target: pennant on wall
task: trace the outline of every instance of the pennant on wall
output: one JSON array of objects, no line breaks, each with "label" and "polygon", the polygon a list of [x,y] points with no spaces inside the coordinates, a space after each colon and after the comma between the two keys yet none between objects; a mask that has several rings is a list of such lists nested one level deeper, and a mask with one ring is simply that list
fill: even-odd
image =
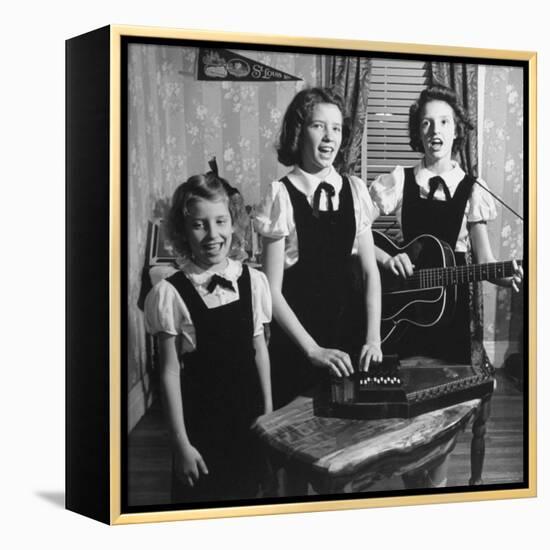
[{"label": "pennant on wall", "polygon": [[259,82],[276,81],[297,81],[301,79],[284,72],[225,49],[213,48],[199,48],[197,80],[202,81],[255,81]]}]

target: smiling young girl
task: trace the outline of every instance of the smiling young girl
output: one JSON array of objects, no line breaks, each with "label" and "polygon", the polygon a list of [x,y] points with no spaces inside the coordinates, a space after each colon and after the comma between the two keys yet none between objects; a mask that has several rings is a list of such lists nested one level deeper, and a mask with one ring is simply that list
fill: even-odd
[{"label": "smiling young girl", "polygon": [[263,274],[228,258],[232,243],[233,221],[229,206],[229,197],[221,179],[210,173],[191,177],[177,188],[173,196],[168,222],[169,236],[174,246],[184,259],[179,271],[154,286],[145,301],[145,318],[147,330],[159,336],[161,390],[173,448],[172,499],[174,503],[239,499],[255,497],[258,489],[260,456],[249,430],[254,418],[272,410],[268,354],[263,332],[263,325],[271,320],[271,303],[268,282]]},{"label": "smiling young girl", "polygon": [[[264,267],[272,292],[274,319],[270,347],[274,404],[281,406],[322,380],[329,372],[336,376],[345,376],[353,371],[352,361],[357,367],[366,368],[372,359],[380,360],[380,283],[370,227],[373,207],[365,184],[356,177],[340,175],[333,167],[344,141],[343,105],[341,99],[327,88],[314,88],[301,91],[294,97],[284,116],[278,149],[278,161],[293,169],[282,179],[271,183],[256,216],[256,228],[263,237]],[[358,255],[365,292],[360,299],[366,312],[367,332],[354,315],[352,261],[353,253]]]}]

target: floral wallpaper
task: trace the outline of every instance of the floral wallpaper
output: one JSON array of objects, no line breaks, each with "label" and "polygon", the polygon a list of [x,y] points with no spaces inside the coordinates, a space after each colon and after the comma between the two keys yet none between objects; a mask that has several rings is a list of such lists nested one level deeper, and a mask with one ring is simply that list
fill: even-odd
[{"label": "floral wallpaper", "polygon": [[[484,71],[483,117],[481,163],[481,176],[488,184],[493,192],[518,213],[523,216],[524,177],[523,164],[523,72],[521,68],[498,66],[485,66]],[[485,340],[495,342],[496,356],[496,366],[499,366],[499,347],[504,348],[500,353],[501,360],[511,353],[519,350],[521,343],[523,295],[514,293],[510,289],[484,284],[485,301]],[[523,222],[497,202],[498,218],[488,224],[489,236],[495,256],[498,260],[522,259],[524,227]]]},{"label": "floral wallpaper", "polygon": [[185,47],[132,44],[129,48],[128,65],[128,351],[128,391],[141,384],[146,395],[147,350],[142,314],[137,305],[140,288],[141,270],[144,264],[148,220],[163,216],[175,187],[191,175],[208,171],[208,159],[216,155],[220,174],[241,191],[247,206],[259,203],[263,186],[284,173],[285,169],[277,163],[274,146],[285,109],[296,92],[306,85],[321,84],[321,60],[320,56],[254,51],[240,51],[243,55],[299,77],[303,81],[254,83],[241,82],[200,82],[195,80],[195,61],[198,49]]}]

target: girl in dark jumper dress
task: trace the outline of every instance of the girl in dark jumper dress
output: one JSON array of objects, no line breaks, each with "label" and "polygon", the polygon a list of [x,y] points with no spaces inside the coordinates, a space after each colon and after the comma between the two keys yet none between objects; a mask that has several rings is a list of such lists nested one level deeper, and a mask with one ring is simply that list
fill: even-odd
[{"label": "girl in dark jumper dress", "polygon": [[[475,178],[465,173],[453,158],[463,145],[466,134],[472,127],[453,90],[443,86],[433,86],[424,90],[410,109],[409,128],[411,148],[424,154],[423,160],[415,167],[407,168],[397,167],[392,173],[379,176],[370,187],[371,196],[379,212],[386,215],[395,213],[400,223],[403,241],[407,243],[422,234],[430,234],[448,243],[454,251],[457,265],[465,265],[467,252],[471,248],[475,263],[495,262],[487,231],[487,222],[496,217],[496,210],[492,196],[475,182]],[[454,362],[470,363],[471,359],[469,294],[467,285],[459,285],[456,310],[450,325],[415,329],[411,327],[402,342],[397,344],[401,355],[428,355]],[[406,253],[391,256],[377,248],[377,259],[381,269],[391,271],[397,276],[412,276],[414,267]],[[522,268],[517,266],[513,277],[498,280],[497,284],[513,287],[517,291],[523,276]]]},{"label": "girl in dark jumper dress", "polygon": [[[488,236],[486,223],[496,217],[496,209],[491,195],[475,182],[473,177],[465,173],[453,157],[462,147],[466,134],[472,127],[453,90],[443,86],[432,86],[424,90],[410,109],[409,128],[411,148],[424,154],[423,160],[415,167],[403,169],[400,165],[392,173],[379,176],[372,184],[370,192],[379,213],[396,215],[400,225],[403,241],[407,243],[422,234],[430,234],[448,243],[454,252],[457,265],[465,265],[467,253],[471,247],[475,263],[495,262]],[[452,362],[471,364],[470,306],[468,285],[459,285],[454,315],[449,324],[426,328],[410,327],[392,351],[402,356],[421,355]],[[404,478],[406,487],[446,486],[447,460]],[[376,254],[381,269],[403,277],[412,275],[414,267],[406,252],[391,256],[377,247]],[[498,280],[497,284],[518,289],[523,277],[523,270],[516,263],[514,276]]]},{"label": "girl in dark jumper dress", "polygon": [[[336,376],[349,376],[354,367],[367,368],[371,360],[381,360],[380,339],[380,282],[370,227],[373,207],[365,184],[356,177],[340,175],[333,167],[344,139],[343,108],[341,99],[328,89],[315,88],[299,91],[289,106],[284,117],[278,150],[279,162],[294,169],[281,180],[273,182],[268,189],[255,220],[257,230],[263,236],[264,268],[272,291],[274,320],[270,345],[274,404],[278,408],[324,379],[329,372]],[[357,315],[354,302],[352,263],[354,253],[358,258],[365,291],[359,300],[363,315]]]},{"label": "girl in dark jumper dress", "polygon": [[263,331],[264,324],[270,322],[271,304],[268,282],[262,273],[229,258],[233,232],[233,221],[228,195],[222,180],[212,173],[191,177],[174,192],[168,225],[171,241],[184,258],[179,270],[153,287],[145,301],[145,318],[148,331],[159,336],[161,390],[173,448],[172,501],[177,504],[251,498],[257,495],[260,478],[261,454],[249,428],[256,417],[272,410],[268,352]]}]

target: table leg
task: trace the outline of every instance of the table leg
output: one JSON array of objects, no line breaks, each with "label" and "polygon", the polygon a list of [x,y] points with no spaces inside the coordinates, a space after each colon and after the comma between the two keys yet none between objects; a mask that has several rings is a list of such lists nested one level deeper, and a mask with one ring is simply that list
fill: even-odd
[{"label": "table leg", "polygon": [[426,471],[422,469],[422,470],[415,472],[410,472],[402,474],[402,480],[406,490],[410,489],[426,488]]},{"label": "table leg", "polygon": [[491,401],[490,397],[483,401],[479,411],[474,420],[472,429],[473,435],[471,446],[471,477],[469,481],[469,485],[479,485],[483,484],[482,473],[485,455],[485,437],[487,429],[486,425],[490,415],[491,409]]},{"label": "table leg", "polygon": [[297,470],[291,467],[285,467],[282,471],[279,481],[282,492],[281,496],[304,496],[308,494],[308,481],[303,471]]},{"label": "table leg", "polygon": [[341,479],[313,478],[310,483],[313,492],[319,495],[350,494],[357,491],[354,488],[353,480],[348,478],[341,480]]},{"label": "table leg", "polygon": [[415,472],[406,473],[402,475],[402,480],[406,489],[429,488],[442,488],[447,486],[447,475],[449,460],[448,455],[445,455],[444,459]]},{"label": "table leg", "polygon": [[293,468],[288,464],[275,463],[270,460],[269,467],[266,471],[262,485],[262,493],[264,497],[277,497],[304,496],[308,494],[308,481],[304,473]]}]

